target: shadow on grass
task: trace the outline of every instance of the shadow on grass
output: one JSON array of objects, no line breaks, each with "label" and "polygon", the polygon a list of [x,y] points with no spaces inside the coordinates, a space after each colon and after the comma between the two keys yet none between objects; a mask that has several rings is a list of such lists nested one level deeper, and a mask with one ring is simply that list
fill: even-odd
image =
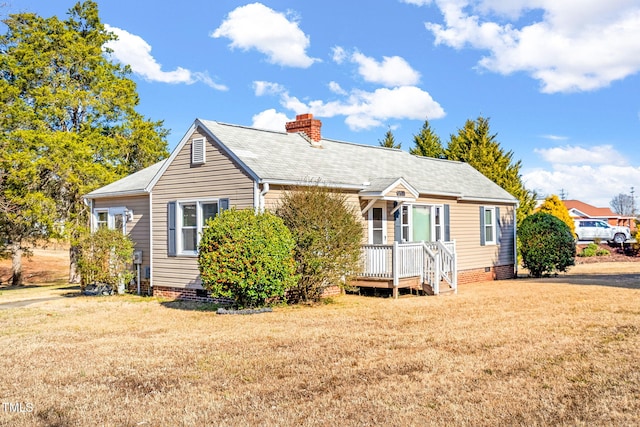
[{"label": "shadow on grass", "polygon": [[179,300],[172,300],[170,301],[166,301],[159,303],[164,307],[172,309],[182,310],[189,311],[205,311],[216,312],[218,308],[228,308],[228,305],[224,305],[217,303],[212,303],[191,301]]},{"label": "shadow on grass", "polygon": [[50,286],[51,285],[38,285],[32,284],[30,285],[22,285],[16,286],[4,285],[0,285],[0,291],[4,292],[7,291],[11,291],[28,289],[37,288],[42,288]]},{"label": "shadow on grass", "polygon": [[618,288],[635,289],[640,289],[640,274],[636,273],[629,273],[627,274],[621,273],[619,274],[584,274],[568,275],[560,274],[557,276],[538,278],[528,277],[519,277],[519,280],[535,281],[547,283],[551,283],[556,282],[564,284],[594,286],[602,286]]}]

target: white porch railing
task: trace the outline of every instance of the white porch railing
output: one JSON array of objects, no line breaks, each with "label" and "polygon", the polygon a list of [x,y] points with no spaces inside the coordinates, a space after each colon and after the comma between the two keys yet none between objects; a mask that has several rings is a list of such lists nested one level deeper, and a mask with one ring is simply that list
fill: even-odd
[{"label": "white porch railing", "polygon": [[363,267],[360,276],[388,279],[393,279],[393,287],[398,287],[400,278],[419,277],[420,282],[430,285],[436,295],[440,293],[440,283],[444,280],[457,294],[457,269],[455,241],[445,242],[434,242],[402,243],[395,242],[391,245],[363,245],[362,252]]}]

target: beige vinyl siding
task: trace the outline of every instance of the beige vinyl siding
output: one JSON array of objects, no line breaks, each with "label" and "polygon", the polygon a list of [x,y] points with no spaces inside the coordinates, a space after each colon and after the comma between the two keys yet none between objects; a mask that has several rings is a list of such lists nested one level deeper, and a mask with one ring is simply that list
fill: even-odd
[{"label": "beige vinyl siding", "polygon": [[[243,170],[210,139],[197,129],[190,137],[156,184],[152,190],[153,212],[153,285],[173,287],[201,287],[196,256],[167,256],[167,203],[174,201],[187,201],[199,199],[211,199],[228,198],[231,206],[239,209],[253,208],[254,182]],[[199,165],[191,165],[191,140],[206,137],[206,163]]]},{"label": "beige vinyl siding", "polygon": [[398,185],[386,193],[386,195],[393,196],[394,196],[399,192],[404,192],[407,197],[410,197],[413,193],[407,189],[404,185],[400,184],[398,184]]},{"label": "beige vinyl siding", "polygon": [[133,212],[133,220],[126,223],[127,233],[135,244],[134,250],[143,250],[143,262],[141,268],[142,277],[144,278],[144,268],[150,266],[150,227],[149,204],[149,195],[143,195],[141,196],[119,197],[100,199],[95,199],[93,203],[93,209],[99,209],[120,207],[124,207]]},{"label": "beige vinyl siding", "polygon": [[[456,241],[458,265],[458,270],[466,270],[505,265],[514,264],[514,257],[513,236],[514,232],[513,215],[514,210],[513,206],[487,203],[475,203],[461,202],[450,206],[450,227],[451,239]],[[480,215],[480,206],[500,208],[500,241],[496,244],[481,246]]]},{"label": "beige vinyl siding", "polygon": [[[450,239],[456,242],[458,269],[465,270],[513,264],[514,255],[513,238],[514,231],[513,218],[514,207],[510,205],[485,203],[473,203],[461,201],[451,198],[439,198],[419,197],[413,204],[434,205],[449,205],[450,221]],[[497,245],[490,245],[482,246],[480,239],[481,232],[480,227],[480,206],[491,207],[500,207],[501,238]],[[389,202],[387,214],[389,243],[394,242],[394,219],[390,212],[393,208],[393,202]]]}]

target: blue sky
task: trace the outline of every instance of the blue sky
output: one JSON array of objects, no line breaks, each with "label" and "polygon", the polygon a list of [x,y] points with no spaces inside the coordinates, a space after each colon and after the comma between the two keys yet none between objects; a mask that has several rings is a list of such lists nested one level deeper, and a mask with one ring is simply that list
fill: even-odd
[{"label": "blue sky", "polygon": [[[171,132],[169,143],[173,149],[196,117],[284,131],[284,123],[299,114],[310,112],[323,121],[323,137],[375,145],[390,128],[403,149],[409,150],[426,117],[445,144],[469,118],[490,117],[491,128],[504,149],[514,151],[514,159],[522,159],[525,184],[543,195],[560,193],[599,206],[607,206],[614,195],[640,189],[640,8],[639,0],[458,0],[300,1],[284,0],[255,2],[189,0],[184,2],[99,0],[101,19],[120,39],[112,45],[113,59],[131,65],[140,96],[139,111],[154,120],[163,120]],[[64,18],[73,0],[8,0],[0,10],[0,15],[27,11]]]}]

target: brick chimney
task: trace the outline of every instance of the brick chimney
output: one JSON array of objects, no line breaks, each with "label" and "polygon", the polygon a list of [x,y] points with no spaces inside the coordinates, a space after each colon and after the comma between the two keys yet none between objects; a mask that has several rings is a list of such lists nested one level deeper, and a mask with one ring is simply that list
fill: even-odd
[{"label": "brick chimney", "polygon": [[314,146],[321,140],[321,128],[322,124],[320,120],[316,119],[313,119],[313,114],[302,114],[296,116],[296,120],[291,122],[287,122],[285,126],[288,133],[304,132]]}]

